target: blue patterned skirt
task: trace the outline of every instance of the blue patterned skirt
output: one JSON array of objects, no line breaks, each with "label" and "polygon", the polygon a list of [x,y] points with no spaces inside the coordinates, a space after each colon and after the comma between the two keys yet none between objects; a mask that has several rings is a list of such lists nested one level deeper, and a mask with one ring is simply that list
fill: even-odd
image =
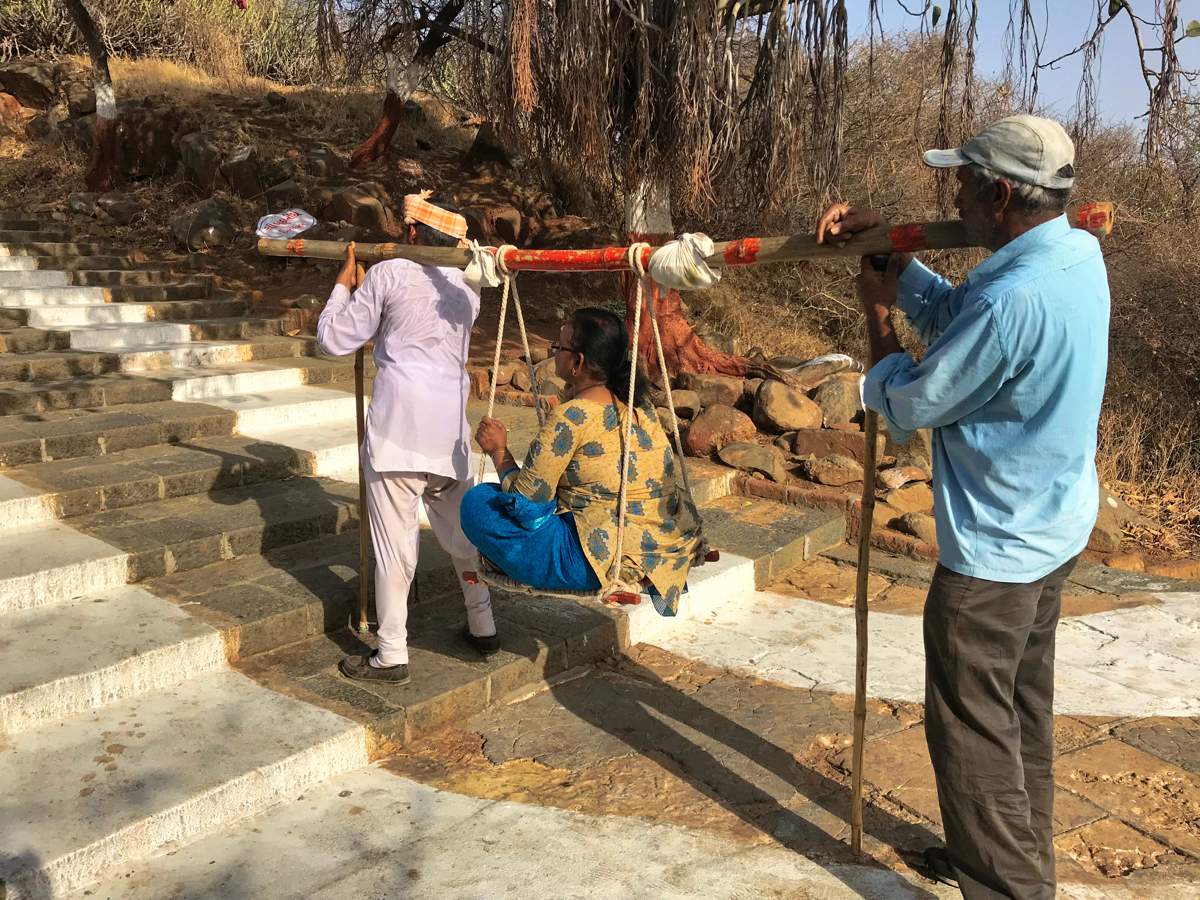
[{"label": "blue patterned skirt", "polygon": [[556,501],[535,502],[521,494],[504,492],[498,484],[487,483],[477,485],[465,494],[460,509],[462,530],[482,555],[511,578],[530,587],[546,590],[599,590],[601,585],[582,550],[573,517],[570,513],[556,514]]}]

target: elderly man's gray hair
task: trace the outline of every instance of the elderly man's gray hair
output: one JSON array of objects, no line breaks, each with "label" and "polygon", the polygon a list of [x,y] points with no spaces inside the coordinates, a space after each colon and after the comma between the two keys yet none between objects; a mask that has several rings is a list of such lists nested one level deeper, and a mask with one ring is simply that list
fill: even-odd
[{"label": "elderly man's gray hair", "polygon": [[1016,211],[1031,214],[1050,212],[1059,213],[1065,209],[1071,193],[1071,188],[1056,189],[1048,188],[1019,181],[1009,176],[1000,174],[985,166],[975,163],[971,163],[966,166],[973,173],[980,198],[989,194],[998,182],[1007,182],[1012,188],[1012,203]]}]

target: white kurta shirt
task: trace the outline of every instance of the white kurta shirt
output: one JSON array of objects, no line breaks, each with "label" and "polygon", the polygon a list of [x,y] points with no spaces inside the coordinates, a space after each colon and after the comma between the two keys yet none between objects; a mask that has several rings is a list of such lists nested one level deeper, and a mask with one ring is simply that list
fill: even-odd
[{"label": "white kurta shirt", "polygon": [[466,282],[458,269],[422,266],[407,260],[390,260],[373,265],[353,297],[343,285],[336,285],[318,322],[317,341],[323,351],[334,356],[352,353],[373,339],[377,371],[368,412],[364,450],[376,472],[425,472],[466,480],[470,474],[470,437],[466,416],[469,382],[466,370],[472,328],[479,311],[479,296]]}]

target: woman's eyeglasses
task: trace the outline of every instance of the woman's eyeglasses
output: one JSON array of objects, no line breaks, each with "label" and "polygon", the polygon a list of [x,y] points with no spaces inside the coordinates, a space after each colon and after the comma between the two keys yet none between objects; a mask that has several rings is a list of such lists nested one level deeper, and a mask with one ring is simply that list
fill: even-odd
[{"label": "woman's eyeglasses", "polygon": [[561,345],[557,343],[552,343],[549,348],[552,355],[555,355],[563,351],[575,353],[582,353],[582,351],[577,348],[568,346]]}]

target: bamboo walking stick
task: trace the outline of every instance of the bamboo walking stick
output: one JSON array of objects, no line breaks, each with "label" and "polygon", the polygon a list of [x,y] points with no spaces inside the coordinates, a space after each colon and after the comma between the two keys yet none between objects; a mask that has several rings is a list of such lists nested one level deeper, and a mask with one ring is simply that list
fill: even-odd
[{"label": "bamboo walking stick", "polygon": [[[362,449],[365,437],[365,345],[356,351],[354,366],[355,383],[356,431],[358,452],[357,459],[359,506],[359,614],[357,628],[359,634],[369,634],[368,603],[368,571],[370,514],[366,496],[366,489],[362,457]],[[356,266],[354,289],[358,288],[362,279],[363,270],[361,266]]]},{"label": "bamboo walking stick", "polygon": [[856,656],[853,716],[851,834],[851,850],[857,857],[861,852],[863,831],[862,796],[865,731],[868,646],[868,595],[871,537],[875,499],[875,474],[877,449],[878,415],[874,410],[866,409],[864,416],[864,481],[859,522],[858,563],[854,609],[855,613]]}]

